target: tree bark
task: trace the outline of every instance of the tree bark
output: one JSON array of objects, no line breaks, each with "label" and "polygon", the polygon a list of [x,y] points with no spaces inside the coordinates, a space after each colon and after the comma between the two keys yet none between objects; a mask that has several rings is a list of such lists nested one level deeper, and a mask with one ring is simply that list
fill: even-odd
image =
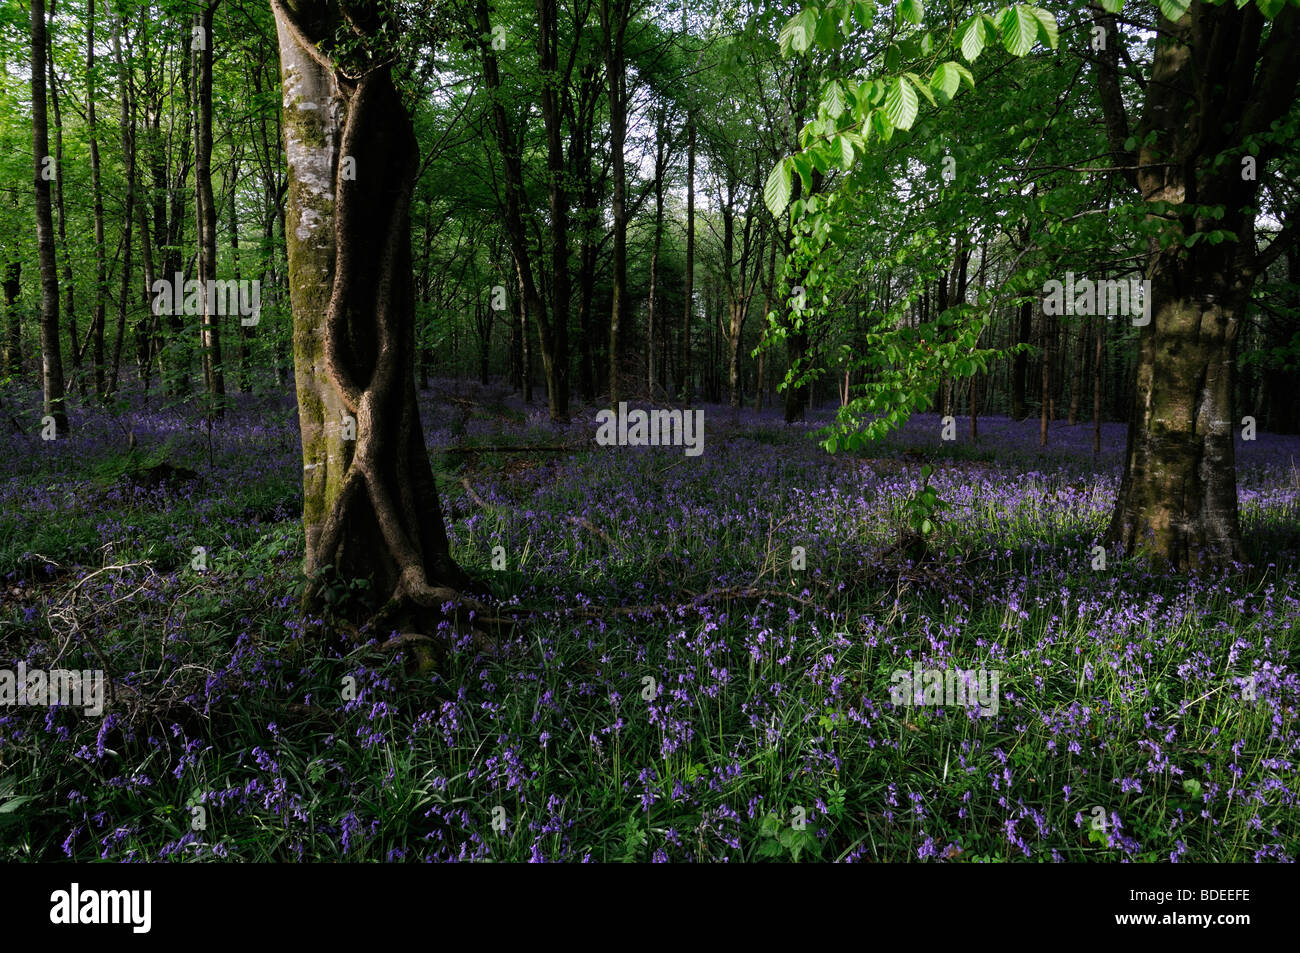
[{"label": "tree bark", "polygon": [[[1012,371],[1011,418],[1016,421],[1024,421],[1028,415],[1026,400],[1028,369],[1028,352],[1021,351],[1014,354]],[[1018,328],[1016,340],[1016,344],[1029,344],[1032,332],[1032,319],[1033,307],[1031,302],[1025,302],[1020,307]]]},{"label": "tree bark", "polygon": [[[214,0],[200,8],[196,21],[204,40],[195,54],[198,119],[195,130],[196,142],[195,177],[196,201],[196,228],[198,239],[198,275],[200,287],[207,289],[216,278],[217,218],[211,180],[213,48],[212,25],[219,0]],[[203,367],[211,413],[218,418],[224,415],[225,390],[219,315],[212,310],[213,296],[205,293],[202,320]]]},{"label": "tree bark", "polygon": [[21,289],[21,260],[10,260],[5,263],[3,282],[6,321],[3,366],[12,375],[16,376],[22,373],[22,336],[21,313],[18,303]]},{"label": "tree bark", "polygon": [[613,187],[612,205],[613,247],[611,270],[611,308],[609,346],[609,397],[611,405],[616,406],[621,397],[620,352],[620,335],[625,311],[627,260],[626,244],[627,233],[625,146],[627,127],[627,81],[624,48],[625,35],[630,16],[630,0],[600,0],[599,10],[604,35],[606,75],[609,105]]},{"label": "tree bark", "polygon": [[[126,66],[122,56],[121,35],[126,25],[126,16],[119,16],[115,22],[112,35],[115,64],[117,71],[120,107],[120,131],[126,182],[126,192],[123,216],[123,267],[119,284],[116,331],[110,374],[105,394],[111,395],[117,392],[121,359],[126,333],[127,313],[130,299],[134,224],[136,207],[135,103],[130,91]],[[145,286],[146,290],[152,285],[149,281]]]},{"label": "tree bark", "polygon": [[[1213,6],[1197,2],[1175,24],[1162,16],[1142,120],[1134,137],[1141,145],[1136,157],[1112,140],[1112,149],[1136,168],[1135,182],[1144,202],[1154,203],[1150,220],[1159,227],[1149,240],[1147,273],[1152,293],[1150,324],[1142,327],[1130,410],[1125,472],[1106,540],[1179,572],[1222,567],[1244,559],[1236,492],[1234,386],[1237,339],[1255,277],[1296,237],[1291,227],[1263,253],[1256,252],[1255,219],[1261,176],[1244,176],[1240,157],[1248,151],[1262,173],[1282,145],[1267,133],[1295,100],[1300,52],[1293,39],[1300,26],[1300,8],[1285,6],[1268,27],[1257,7]],[[1190,235],[1214,229],[1233,233],[1235,241],[1189,243]],[[1221,206],[1222,218],[1205,216],[1205,207]],[[1107,129],[1122,129],[1123,121],[1111,115]]]},{"label": "tree bark", "polygon": [[59,328],[59,306],[57,264],[55,252],[50,183],[47,177],[51,168],[49,152],[46,106],[46,62],[47,44],[44,0],[32,0],[30,12],[32,35],[31,58],[34,182],[39,264],[41,276],[41,324],[43,415],[54,418],[57,435],[68,434]]},{"label": "tree bark", "polygon": [[[46,71],[49,93],[49,103],[54,123],[55,147],[53,159],[54,179],[54,197],[58,233],[57,246],[63,250],[63,290],[66,297],[64,312],[67,320],[73,377],[79,393],[85,395],[85,380],[81,373],[82,351],[75,307],[75,287],[71,250],[67,236],[67,221],[64,186],[62,119],[52,40],[47,24],[46,38]],[[47,11],[48,22],[54,22],[54,8],[52,3]]]},{"label": "tree bark", "polygon": [[691,395],[690,346],[691,329],[694,306],[695,238],[695,191],[696,137],[697,133],[695,116],[692,111],[687,120],[687,192],[686,251],[684,282],[684,302],[678,368],[678,397],[689,404]]},{"label": "tree bark", "polygon": [[[486,0],[475,0],[474,23],[478,35],[484,83],[492,99],[492,111],[496,136],[504,167],[505,195],[504,219],[518,276],[524,313],[536,321],[548,391],[549,412],[553,420],[565,422],[569,419],[567,386],[562,386],[561,377],[567,382],[568,355],[558,352],[541,294],[538,290],[532,267],[528,236],[523,220],[522,205],[524,194],[522,159],[502,100],[503,92],[497,60],[488,39],[491,35],[491,25]],[[530,395],[530,386],[525,384],[526,400]]]},{"label": "tree bark", "polygon": [[[239,253],[239,222],[237,198],[239,175],[239,161],[237,156],[232,159],[230,182],[228,193],[229,231],[229,244],[234,279],[237,288],[241,279],[241,273]],[[237,386],[240,393],[252,393],[251,336],[250,327],[243,324],[242,312],[236,321],[236,358],[238,369],[238,377]]]},{"label": "tree bark", "polygon": [[556,404],[567,414],[569,391],[568,331],[570,299],[569,240],[569,193],[567,188],[559,85],[563,82],[567,89],[568,76],[561,77],[558,67],[558,18],[555,0],[537,0],[538,32],[538,64],[542,79],[541,104],[547,147],[548,187],[550,213],[552,346],[554,351],[554,385],[558,392]]},{"label": "tree bark", "polygon": [[658,267],[663,235],[664,207],[664,179],[667,168],[668,109],[665,105],[660,107],[656,115],[655,157],[654,174],[655,215],[650,266],[647,306],[647,400],[653,401],[655,397],[656,369],[655,365],[657,284]]},{"label": "tree bark", "polygon": [[94,0],[87,0],[86,93],[86,111],[92,179],[92,199],[95,269],[95,285],[91,324],[91,358],[93,365],[95,393],[101,399],[106,397],[104,340],[106,319],[107,271],[105,243],[104,211],[101,182],[101,167],[97,129],[94,68],[95,12]]},{"label": "tree bark", "polygon": [[[471,581],[451,557],[434,479],[424,444],[414,380],[414,287],[408,210],[419,158],[412,121],[387,67],[376,53],[359,79],[348,78],[317,45],[331,37],[340,19],[337,0],[271,0],[277,23],[284,97],[284,138],[290,175],[286,229],[298,399],[304,462],[304,517],[308,607],[320,607],[323,577],[368,578],[373,601],[349,614],[369,621],[431,632],[447,603],[456,601]],[[375,12],[350,9],[349,22],[369,41],[386,26]],[[344,176],[340,157],[354,159],[355,177]]]}]

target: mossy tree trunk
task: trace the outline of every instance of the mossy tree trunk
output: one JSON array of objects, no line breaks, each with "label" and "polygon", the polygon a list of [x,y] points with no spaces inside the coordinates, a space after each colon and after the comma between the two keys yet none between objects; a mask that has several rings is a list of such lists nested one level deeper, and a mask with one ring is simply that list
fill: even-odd
[{"label": "mossy tree trunk", "polygon": [[[451,558],[434,479],[424,443],[414,381],[414,293],[408,209],[419,157],[411,119],[385,64],[369,63],[355,80],[316,47],[322,39],[333,36],[341,16],[338,0],[272,0],[279,36],[289,183],[286,229],[296,378],[304,462],[305,570],[318,581],[307,592],[308,607],[321,605],[324,578],[370,579],[371,601],[351,611],[353,622],[382,620],[393,627],[430,631],[446,603],[459,600],[471,581]],[[348,9],[349,25],[373,38],[382,25],[371,8]]]},{"label": "mossy tree trunk", "polygon": [[1295,100],[1300,56],[1294,37],[1300,25],[1300,9],[1288,5],[1270,24],[1255,5],[1195,3],[1176,23],[1160,16],[1158,45],[1146,91],[1144,112],[1131,141],[1119,87],[1120,33],[1114,16],[1093,12],[1108,41],[1099,61],[1098,80],[1112,154],[1151,212],[1147,275],[1151,282],[1150,323],[1141,329],[1123,481],[1106,540],[1180,572],[1227,565],[1244,557],[1237,505],[1234,440],[1238,423],[1233,404],[1237,338],[1255,279],[1296,237],[1290,226],[1261,253],[1256,250],[1255,222],[1261,184],[1268,165],[1285,143],[1269,131]]}]

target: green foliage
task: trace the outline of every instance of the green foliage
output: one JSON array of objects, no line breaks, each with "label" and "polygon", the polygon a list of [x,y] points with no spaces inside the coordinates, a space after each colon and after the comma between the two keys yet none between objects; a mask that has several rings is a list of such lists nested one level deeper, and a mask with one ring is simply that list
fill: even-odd
[{"label": "green foliage", "polygon": [[938,530],[938,511],[950,505],[938,497],[937,490],[928,482],[933,472],[933,467],[927,464],[921,469],[921,485],[917,492],[907,501],[907,517],[909,528],[924,537],[928,537]]},{"label": "green foliage", "polygon": [[797,863],[805,853],[814,858],[820,857],[823,842],[817,838],[815,832],[808,826],[798,827],[774,813],[770,813],[764,816],[759,832],[758,857],[781,860],[786,859]]}]

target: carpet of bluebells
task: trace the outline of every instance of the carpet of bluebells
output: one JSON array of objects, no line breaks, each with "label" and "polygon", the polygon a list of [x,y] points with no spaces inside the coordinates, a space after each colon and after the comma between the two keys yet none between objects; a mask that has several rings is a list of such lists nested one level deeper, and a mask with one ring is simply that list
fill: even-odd
[{"label": "carpet of bluebells", "polygon": [[[788,428],[778,414],[705,405],[705,448],[595,446],[595,407],[580,407],[566,428],[502,390],[444,381],[422,394],[423,418],[455,557],[506,603],[534,611],[493,647],[447,627],[445,663],[422,671],[381,633],[347,653],[324,650],[298,609],[302,547],[299,429],[292,394],[240,396],[224,420],[206,421],[198,404],[138,396],[112,408],[73,407],[71,437],[48,442],[10,427],[0,441],[0,667],[106,669],[113,693],[101,717],[68,708],[0,707],[0,860],[141,860],[926,861],[1294,861],[1300,849],[1297,629],[1300,619],[1300,438],[1265,435],[1238,445],[1241,516],[1251,565],[1193,578],[1154,573],[1112,551],[1103,570],[1093,566],[1116,492],[1126,430],[1108,423],[1094,458],[1091,423],[1053,422],[1047,447],[1039,447],[1038,420],[981,419],[979,438],[942,442],[938,416],[922,414],[884,441],[854,454],[826,454],[810,436],[834,408]],[[999,671],[999,710],[893,703],[891,673],[922,668]],[[926,463],[943,506],[923,547],[904,532]],[[196,471],[197,480],[142,480],[160,462]],[[8,393],[7,405],[40,405],[35,395]],[[509,445],[566,447],[558,452],[510,452]],[[361,590],[343,584],[330,592],[341,603]]]}]

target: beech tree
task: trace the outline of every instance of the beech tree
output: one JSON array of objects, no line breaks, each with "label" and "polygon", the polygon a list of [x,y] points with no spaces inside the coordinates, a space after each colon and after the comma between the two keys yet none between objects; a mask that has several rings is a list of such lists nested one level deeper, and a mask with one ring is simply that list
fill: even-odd
[{"label": "beech tree", "polygon": [[1261,183],[1295,127],[1274,128],[1293,107],[1300,74],[1300,8],[1271,0],[1248,4],[1161,0],[1155,25],[1159,35],[1140,120],[1130,124],[1121,90],[1118,65],[1125,39],[1116,17],[1123,0],[1106,0],[1094,15],[1105,39],[1098,76],[1113,162],[1139,194],[1150,223],[1147,272],[1153,293],[1152,320],[1141,332],[1124,475],[1107,540],[1183,571],[1243,558],[1237,501],[1234,439],[1237,425],[1234,402],[1237,342],[1256,278],[1295,240],[1294,218],[1261,252],[1255,235]]},{"label": "beech tree", "polygon": [[[370,578],[374,600],[357,615],[398,628],[429,628],[471,583],[468,576],[452,559],[416,404],[413,278],[408,210],[419,157],[411,116],[392,76],[388,51],[381,48],[381,34],[398,35],[390,6],[333,0],[271,0],[279,38],[284,104],[283,123],[289,175],[286,231],[296,379],[303,452],[305,570],[315,583],[307,589],[307,602],[318,603],[328,579]],[[341,27],[350,35],[345,51],[332,42]]]}]

